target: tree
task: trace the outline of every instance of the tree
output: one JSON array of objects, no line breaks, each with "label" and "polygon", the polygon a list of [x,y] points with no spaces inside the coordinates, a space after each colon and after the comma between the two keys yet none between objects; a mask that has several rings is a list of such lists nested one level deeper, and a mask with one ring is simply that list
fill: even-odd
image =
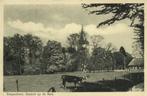
[{"label": "tree", "polygon": [[70,47],[68,49],[67,47],[66,60],[67,58],[66,67],[66,71],[77,71],[78,63],[79,63],[78,60],[78,52]]},{"label": "tree", "polygon": [[91,39],[92,45],[94,49],[100,47],[99,45],[100,43],[104,38],[103,36],[99,35],[94,35],[90,37],[92,38]]},{"label": "tree", "polygon": [[132,54],[134,57],[139,57],[139,58],[143,57],[143,53],[141,49],[140,48],[140,44],[139,44],[135,42],[133,42],[132,49],[133,49]]},{"label": "tree", "polygon": [[[111,63],[109,64],[112,68],[113,71],[115,67],[115,61],[113,55],[114,52],[116,52],[116,48],[113,46],[113,44],[110,42],[108,44],[106,44],[105,51],[106,51],[105,57],[104,58],[107,58],[108,60],[110,60]],[[111,59],[111,60],[110,59]],[[109,61],[108,62],[109,62]]]},{"label": "tree", "polygon": [[[24,59],[25,53],[23,45],[23,37],[21,35],[17,34],[16,34],[12,37],[5,37],[4,40],[4,70],[5,68],[4,72],[8,71],[12,71],[12,74],[17,74],[21,75],[23,73],[24,69],[24,64],[25,60]],[[10,67],[11,65],[11,69],[8,69],[7,71],[7,67]]]},{"label": "tree", "polygon": [[106,44],[105,50],[108,51],[112,52],[112,53],[116,51],[115,45],[114,47],[113,44],[109,42],[110,43]]},{"label": "tree", "polygon": [[121,46],[119,50],[124,56],[126,56],[126,52],[123,46]]},{"label": "tree", "polygon": [[[12,72],[13,70],[15,74],[22,74],[27,71],[29,70],[26,69],[34,70],[35,69],[32,69],[33,68],[38,68],[38,70],[40,66],[39,61],[42,51],[42,42],[38,37],[34,36],[33,36],[30,34],[25,35],[23,36],[19,34],[16,34],[12,37],[5,37],[4,40],[4,61],[5,65],[8,64],[6,65],[12,66]],[[26,61],[30,60],[29,61],[29,62]],[[30,69],[30,66],[32,68]],[[30,74],[29,72],[27,73]],[[28,63],[28,67],[27,65]],[[16,71],[18,72],[15,72]]]},{"label": "tree", "polygon": [[56,41],[51,41],[49,40],[43,50],[42,57],[42,63],[43,63],[42,65],[42,69],[43,73],[47,73],[45,72],[49,73],[52,72],[64,70],[62,69],[65,67],[64,60],[64,55],[62,51],[62,47],[60,43]]},{"label": "tree", "polygon": [[[144,26],[141,26],[141,25],[136,25],[136,27],[135,27],[135,33],[136,33],[136,35],[134,39],[136,39],[136,41],[138,44],[137,44],[140,49],[137,50],[140,54],[143,57],[144,56]],[[143,22],[142,22],[143,23]],[[141,49],[141,50],[140,50]]]},{"label": "tree", "polygon": [[[97,63],[97,61],[99,57],[98,58],[98,53],[96,52],[99,52],[100,48],[100,42],[105,38],[103,36],[99,35],[93,35],[92,37],[91,35],[91,40],[92,52],[91,61],[90,59],[91,63],[88,64],[88,66],[90,69],[90,70],[94,69],[93,70],[99,69],[97,68],[99,67],[102,65],[99,66]],[[102,49],[101,51],[103,51]]]},{"label": "tree", "polygon": [[112,70],[113,68],[113,62],[112,53],[111,52],[106,50],[105,48],[99,47],[97,48],[95,48],[92,52],[91,61],[91,65],[90,63],[88,67],[91,69],[89,70]]},{"label": "tree", "polygon": [[91,66],[92,69],[90,70],[102,70],[104,67],[103,57],[105,56],[105,49],[100,47],[93,49],[91,59],[91,64],[88,66]]},{"label": "tree", "polygon": [[67,46],[67,52],[66,56],[67,58],[66,67],[66,71],[76,71],[77,69],[78,62],[77,61],[78,57],[77,59],[78,54],[77,50],[78,52],[79,40],[80,35],[77,33],[73,33],[75,34],[70,34],[67,38],[67,42],[69,46],[68,48]]},{"label": "tree", "polygon": [[114,69],[123,69],[124,67],[124,55],[122,53],[118,52],[114,52],[113,54],[114,62],[115,60],[114,64],[114,66],[115,64]]},{"label": "tree", "polygon": [[66,58],[67,49],[64,47],[62,47],[62,51],[64,60],[65,65],[67,62],[67,56]]},{"label": "tree", "polygon": [[24,39],[23,40],[25,49],[27,54],[26,53],[26,57],[29,61],[28,64],[29,62],[29,66],[30,64],[32,68],[36,68],[37,65],[34,65],[37,63],[35,61],[38,59],[40,59],[42,52],[42,47],[43,45],[41,40],[39,40],[41,39],[35,36],[30,35],[32,34],[27,34],[23,36]]},{"label": "tree", "polygon": [[88,58],[88,49],[87,47],[89,43],[87,39],[87,35],[85,31],[84,33],[83,27],[83,25],[81,31],[81,32],[69,35],[69,36],[67,40],[68,43],[70,47],[66,48],[68,49],[68,53],[70,53],[68,55],[70,59],[69,58],[69,62],[67,62],[68,64],[71,68],[68,68],[73,71],[80,70],[80,71],[84,70],[85,67],[83,66],[86,66]]},{"label": "tree", "polygon": [[119,52],[120,50],[120,52],[123,56],[124,57],[123,64],[124,65],[123,69],[127,68],[126,67],[126,55],[127,57],[126,52],[123,46],[121,46]]},{"label": "tree", "polygon": [[[13,55],[13,52],[11,46],[12,48],[11,39],[10,37],[4,37],[4,67],[3,65],[4,69],[3,67],[4,71],[4,75],[9,75],[14,69],[13,65],[14,65],[12,61],[16,60],[15,59]],[[10,64],[10,62],[11,62],[11,63]]]},{"label": "tree", "polygon": [[71,48],[75,48],[73,49],[77,50],[79,39],[79,34],[78,33],[74,33],[74,34],[69,35],[69,37],[67,37],[67,41],[70,47]]},{"label": "tree", "polygon": [[[116,69],[123,69],[124,67],[124,55],[119,51],[117,52],[112,53],[114,61],[116,62],[114,62],[115,68]],[[128,65],[132,59],[134,57],[130,56],[132,55],[126,52],[125,62],[127,67]]]},{"label": "tree", "polygon": [[112,14],[113,15],[112,18],[106,20],[100,23],[99,23],[97,27],[99,27],[103,25],[109,25],[121,20],[128,19],[131,21],[130,26],[133,27],[134,27],[136,35],[136,42],[140,43],[140,48],[142,49],[142,53],[144,53],[144,4],[142,3],[128,3],[122,4],[124,3],[120,4],[102,4],[96,3],[92,3],[90,4],[82,4],[82,7],[86,9],[89,9],[89,14],[104,15],[108,14]]}]

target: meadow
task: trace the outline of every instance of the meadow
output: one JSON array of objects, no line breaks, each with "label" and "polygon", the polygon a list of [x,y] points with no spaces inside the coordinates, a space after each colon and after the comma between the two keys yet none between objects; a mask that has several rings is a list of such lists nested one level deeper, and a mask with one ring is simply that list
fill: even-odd
[{"label": "meadow", "polygon": [[[19,91],[22,92],[47,92],[50,87],[53,87],[57,90],[55,91],[62,92],[66,92],[70,91],[70,90],[63,88],[62,85],[61,75],[65,74],[67,75],[82,76],[86,74],[85,73],[79,72],[67,72],[63,73],[49,74],[33,75],[29,75],[13,76],[4,76],[4,86],[5,90],[3,91],[13,92],[17,91],[16,82],[17,79],[18,81]],[[100,81],[104,79],[105,80],[112,80],[118,78],[123,78],[122,75],[129,73],[127,72],[97,72],[93,73],[86,73],[87,76],[88,74],[89,76],[89,78],[85,81],[88,82],[93,82]],[[68,83],[67,86],[74,86],[74,84],[70,83]]]}]

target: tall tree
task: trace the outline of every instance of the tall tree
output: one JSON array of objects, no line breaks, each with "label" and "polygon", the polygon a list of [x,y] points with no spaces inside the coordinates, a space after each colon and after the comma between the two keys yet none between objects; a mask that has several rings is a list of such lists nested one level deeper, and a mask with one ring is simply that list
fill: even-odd
[{"label": "tall tree", "polygon": [[[112,61],[113,62],[109,64],[111,64],[110,67],[111,65],[113,70],[115,67],[115,59],[113,55],[114,52],[116,52],[116,49],[110,41],[108,44],[107,43],[105,49],[106,53],[104,57],[104,58],[108,58],[111,62]],[[111,60],[110,59],[111,57]],[[108,61],[108,60],[107,59],[107,61]]]},{"label": "tall tree", "polygon": [[93,63],[88,66],[92,68],[91,70],[107,70],[111,69],[112,71],[113,67],[113,60],[111,52],[106,50],[105,48],[99,47],[97,48],[96,48],[92,51],[91,62],[91,63]]},{"label": "tall tree", "polygon": [[70,34],[68,38],[67,36],[67,41],[70,47],[71,48],[75,48],[73,49],[77,50],[79,39],[79,34],[77,33],[73,33],[75,34]]},{"label": "tall tree", "polygon": [[119,52],[120,50],[120,52],[124,57],[123,63],[124,67],[123,69],[127,68],[126,67],[126,56],[127,58],[126,52],[123,46],[121,46]]},{"label": "tall tree", "polygon": [[24,41],[24,45],[26,52],[27,50],[27,57],[29,60],[29,65],[33,66],[32,67],[32,68],[37,66],[32,64],[35,64],[35,60],[40,58],[42,51],[42,47],[43,45],[41,40],[39,40],[41,39],[35,36],[30,35],[32,34],[27,34],[23,36],[24,40],[23,43]]},{"label": "tall tree", "polygon": [[[91,63],[89,63],[88,67],[94,69],[92,70],[99,69],[96,67],[98,67],[97,63],[98,57],[98,53],[97,53],[99,49],[100,51],[100,45],[101,41],[105,38],[103,36],[99,35],[93,35],[92,37],[91,35],[91,40],[92,52],[91,61],[90,59]],[[100,67],[100,66],[99,65],[99,67]]]},{"label": "tall tree", "polygon": [[119,51],[125,56],[126,56],[126,52],[123,46],[121,46]]},{"label": "tall tree", "polygon": [[103,36],[99,35],[94,35],[92,36],[91,37],[91,42],[94,49],[100,47],[100,42],[105,38]]},{"label": "tall tree", "polygon": [[79,43],[79,39],[80,35],[77,33],[72,33],[74,34],[70,34],[67,38],[67,42],[69,46],[68,48],[67,46],[67,54],[66,55],[67,57],[66,68],[67,66],[66,71],[76,71],[77,69],[77,64],[78,66],[77,59],[77,54],[78,56],[77,52]]},{"label": "tall tree", "polygon": [[42,70],[44,73],[48,72],[46,73],[56,71],[62,71],[60,70],[64,69],[65,66],[64,61],[64,55],[62,51],[63,51],[62,48],[61,44],[59,42],[55,41],[50,41],[50,40],[46,43],[48,44],[44,47],[42,55],[42,61],[43,65],[42,66]]},{"label": "tall tree", "polygon": [[25,63],[24,59],[25,53],[23,43],[23,37],[21,35],[17,34],[16,33],[13,37],[12,36],[10,40],[9,38],[10,42],[9,44],[11,44],[8,46],[11,46],[10,50],[11,50],[13,58],[14,59],[16,64],[12,66],[16,66],[15,67],[17,71],[17,73],[15,73],[21,75],[23,73],[24,69],[24,61]]},{"label": "tall tree", "polygon": [[[13,62],[15,59],[13,55],[14,53],[13,54],[14,50],[13,52],[12,47],[11,41],[12,43],[11,38],[12,37],[4,37],[4,51],[3,49],[4,53],[4,67],[3,65],[4,69],[3,67],[4,71],[4,75],[9,75],[14,69],[12,60]],[[10,64],[10,62],[11,62],[11,63]]]}]

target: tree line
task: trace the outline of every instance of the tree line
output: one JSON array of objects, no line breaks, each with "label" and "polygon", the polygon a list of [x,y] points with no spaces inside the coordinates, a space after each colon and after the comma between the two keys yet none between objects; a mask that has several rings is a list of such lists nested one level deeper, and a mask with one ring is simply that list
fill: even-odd
[{"label": "tree line", "polygon": [[89,35],[82,28],[81,32],[77,33],[70,34],[67,38],[67,40],[68,46],[63,46],[60,42],[53,40],[48,40],[48,42],[44,45],[40,38],[36,36],[29,34],[24,35],[16,34],[14,36],[10,37],[4,37],[4,75],[12,75],[33,74],[48,74],[58,72],[64,72],[83,71],[87,71],[92,72],[90,71],[100,70],[98,71],[104,70],[125,69],[130,61],[131,61],[132,57],[129,53],[127,53],[123,46],[121,46],[119,51],[116,50],[112,43],[105,44],[104,48],[101,43],[103,43],[104,37],[100,35],[95,35],[88,37]]}]

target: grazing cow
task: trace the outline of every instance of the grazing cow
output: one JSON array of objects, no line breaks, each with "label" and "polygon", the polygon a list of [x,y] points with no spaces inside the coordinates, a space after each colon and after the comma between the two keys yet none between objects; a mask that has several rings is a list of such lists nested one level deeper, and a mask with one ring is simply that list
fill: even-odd
[{"label": "grazing cow", "polygon": [[61,77],[63,86],[66,87],[66,82],[73,83],[74,83],[75,86],[75,88],[77,83],[81,83],[83,79],[86,79],[83,77],[74,76],[68,75],[62,75]]}]

